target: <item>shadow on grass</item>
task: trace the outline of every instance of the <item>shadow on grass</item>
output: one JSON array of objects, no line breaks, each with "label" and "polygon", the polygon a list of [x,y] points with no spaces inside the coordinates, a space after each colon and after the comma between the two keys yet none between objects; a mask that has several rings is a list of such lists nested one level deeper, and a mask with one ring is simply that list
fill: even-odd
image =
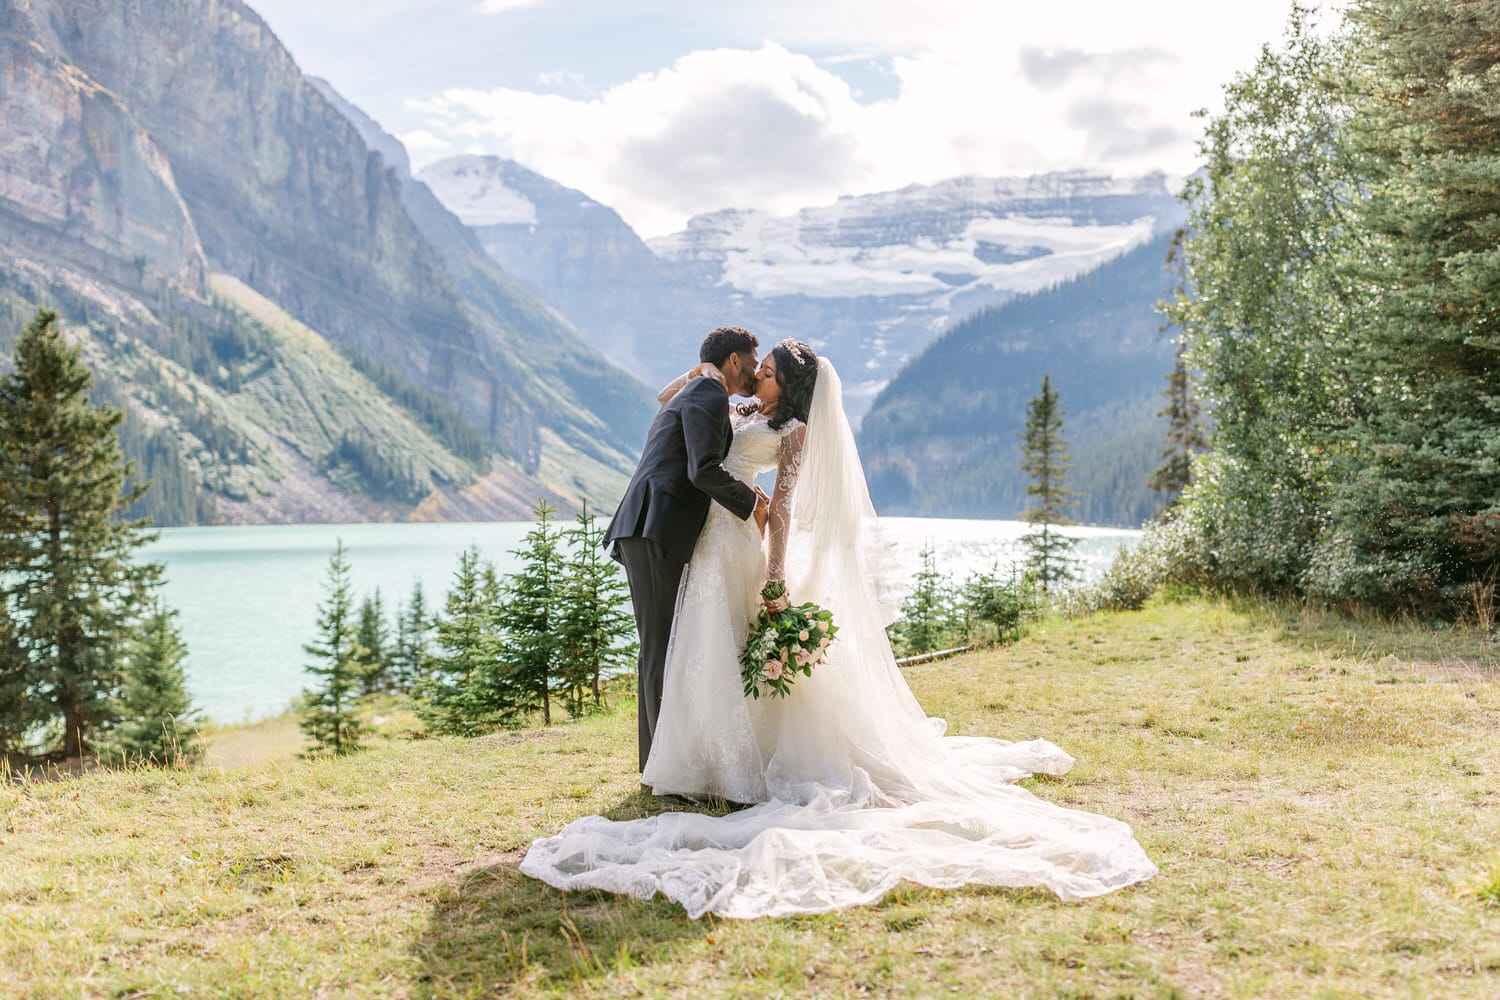
[{"label": "shadow on grass", "polygon": [[[713,928],[712,918],[693,922],[678,905],[659,896],[647,901],[600,892],[563,892],[519,873],[517,860],[473,870],[438,891],[428,923],[413,949],[422,969],[415,991],[418,996],[491,996],[523,984],[561,985],[674,958],[682,943],[701,940]],[[602,812],[609,819],[629,820],[671,811],[724,812],[664,801],[640,789]]]}]

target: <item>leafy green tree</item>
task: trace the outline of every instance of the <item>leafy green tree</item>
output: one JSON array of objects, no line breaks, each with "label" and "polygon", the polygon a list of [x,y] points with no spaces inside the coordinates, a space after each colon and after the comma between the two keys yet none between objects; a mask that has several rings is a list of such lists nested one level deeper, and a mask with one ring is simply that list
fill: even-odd
[{"label": "leafy green tree", "polygon": [[325,583],[325,598],[318,608],[317,638],[304,646],[305,652],[315,658],[306,671],[322,681],[318,687],[305,689],[301,728],[313,742],[313,749],[323,749],[338,755],[350,754],[359,748],[362,728],[355,714],[365,669],[364,652],[358,641],[352,584],[345,548],[340,538],[329,563]]},{"label": "leafy green tree", "polygon": [[440,734],[472,736],[493,727],[505,712],[505,689],[498,681],[500,640],[496,615],[502,592],[492,564],[482,561],[477,548],[472,547],[461,554],[452,585],[446,596],[444,610],[435,620],[431,651],[427,654],[417,689],[417,712],[429,729]]},{"label": "leafy green tree", "polygon": [[550,520],[556,508],[540,498],[532,510],[537,524],[527,533],[523,547],[513,552],[522,561],[519,569],[508,578],[498,620],[504,640],[500,653],[499,682],[504,710],[510,721],[518,720],[527,711],[541,710],[544,724],[551,723],[551,691],[561,660],[560,633],[563,575],[559,533]]},{"label": "leafy green tree", "polygon": [[635,623],[626,586],[615,563],[602,554],[603,530],[585,503],[573,527],[562,533],[570,549],[562,567],[558,617],[559,663],[557,672],[568,713],[573,717],[604,707],[602,674],[611,668],[626,669],[634,663],[637,651]]},{"label": "leafy green tree", "polygon": [[356,636],[361,653],[361,694],[366,695],[391,692],[392,688],[390,665],[391,652],[389,630],[385,617],[383,601],[378,587],[374,592],[363,599],[359,609]]},{"label": "leafy green tree", "polygon": [[1191,382],[1185,359],[1185,345],[1179,344],[1175,356],[1173,369],[1167,377],[1168,386],[1164,393],[1168,402],[1156,415],[1169,418],[1165,445],[1161,453],[1162,465],[1155,470],[1148,483],[1150,488],[1165,494],[1168,506],[1174,503],[1191,481],[1193,457],[1207,448],[1208,442],[1200,423],[1200,405],[1191,390]]},{"label": "leafy green tree", "polygon": [[1364,274],[1372,285],[1389,290],[1365,332],[1369,346],[1353,359],[1369,390],[1352,429],[1334,510],[1335,533],[1350,558],[1330,589],[1383,604],[1457,608],[1473,586],[1500,566],[1500,251],[1500,116],[1500,17],[1492,3],[1364,0],[1353,7],[1361,85],[1355,92],[1355,144],[1369,180],[1355,217],[1384,251],[1370,258]]},{"label": "leafy green tree", "polygon": [[187,648],[173,620],[177,613],[158,600],[143,620],[140,631],[132,641],[125,663],[123,688],[117,711],[120,722],[110,733],[109,744],[112,752],[126,762],[142,761],[165,766],[181,765],[199,759],[203,751],[198,734],[200,720],[187,690],[185,668]]},{"label": "leafy green tree", "polygon": [[1021,437],[1023,459],[1022,470],[1029,479],[1026,491],[1035,504],[1024,512],[1023,519],[1033,527],[1021,538],[1028,551],[1027,564],[1044,593],[1077,578],[1076,560],[1072,555],[1076,540],[1057,531],[1058,527],[1074,523],[1064,513],[1073,503],[1073,495],[1065,483],[1069,457],[1063,432],[1064,411],[1048,375],[1044,374],[1039,393],[1027,405],[1025,425]]},{"label": "leafy green tree", "polygon": [[1360,158],[1349,142],[1351,76],[1346,33],[1316,31],[1312,10],[1294,7],[1284,44],[1264,46],[1255,64],[1225,88],[1223,112],[1209,118],[1199,148],[1205,167],[1184,189],[1190,215],[1180,247],[1186,274],[1179,295],[1162,308],[1187,345],[1184,363],[1201,373],[1198,389],[1212,415],[1211,451],[1195,465],[1197,477],[1178,506],[1179,517],[1194,533],[1201,573],[1223,585],[1280,591],[1299,588],[1328,521],[1334,458],[1348,446],[1348,432],[1367,394],[1350,359],[1362,352],[1362,335],[1382,290],[1360,272],[1375,248],[1352,214],[1364,185]]},{"label": "leafy green tree", "polygon": [[413,584],[411,595],[405,605],[398,605],[396,612],[396,631],[389,655],[391,688],[397,692],[409,694],[414,692],[418,685],[428,651],[432,624],[421,583]]},{"label": "leafy green tree", "polygon": [[0,642],[0,690],[22,693],[19,705],[3,713],[8,729],[0,743],[18,747],[40,728],[60,723],[62,756],[76,759],[90,752],[93,731],[112,720],[121,678],[121,659],[129,630],[160,576],[160,564],[134,561],[139,548],[154,537],[140,521],[121,520],[119,514],[142,496],[146,487],[124,488],[131,469],[121,458],[117,434],[122,411],[90,403],[91,376],[77,349],[66,343],[53,312],[42,310],[15,341],[12,372],[0,378],[0,567],[0,617],[6,634]]}]

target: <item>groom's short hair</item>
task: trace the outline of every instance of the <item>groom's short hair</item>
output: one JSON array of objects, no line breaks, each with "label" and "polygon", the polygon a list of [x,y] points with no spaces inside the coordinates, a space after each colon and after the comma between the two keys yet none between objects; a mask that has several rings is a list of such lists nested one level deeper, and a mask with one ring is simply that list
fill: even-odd
[{"label": "groom's short hair", "polygon": [[757,351],[758,341],[755,335],[744,328],[729,326],[716,328],[706,336],[700,348],[700,361],[722,367],[732,355]]}]

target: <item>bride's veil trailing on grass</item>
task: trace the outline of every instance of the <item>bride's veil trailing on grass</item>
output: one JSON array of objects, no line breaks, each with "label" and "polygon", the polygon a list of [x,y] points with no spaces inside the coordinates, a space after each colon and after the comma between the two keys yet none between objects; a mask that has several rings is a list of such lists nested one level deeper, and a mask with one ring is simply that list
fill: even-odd
[{"label": "bride's veil trailing on grass", "polygon": [[[1069,901],[1097,895],[1149,878],[1157,871],[1124,822],[1047,803],[1013,783],[1029,773],[1065,773],[1073,759],[1044,739],[1015,744],[990,738],[943,736],[943,721],[926,717],[897,666],[884,631],[894,609],[894,571],[884,566],[877,524],[833,364],[822,358],[799,469],[786,572],[791,599],[816,602],[832,612],[840,630],[824,661],[784,699],[762,700],[758,725],[769,801],[723,816],[675,812],[624,822],[589,815],[532,844],[521,871],[563,889],[598,889],[648,898],[661,891],[696,918],[706,913],[742,918],[824,912],[875,901],[903,880],[946,889],[968,884],[1048,888]],[[737,670],[738,649],[725,649],[725,669]]]}]

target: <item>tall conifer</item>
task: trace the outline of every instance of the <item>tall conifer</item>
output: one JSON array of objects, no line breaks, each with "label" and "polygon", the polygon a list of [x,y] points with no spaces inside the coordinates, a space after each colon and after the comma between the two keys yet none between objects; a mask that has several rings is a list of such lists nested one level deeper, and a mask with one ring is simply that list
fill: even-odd
[{"label": "tall conifer", "polygon": [[361,652],[362,677],[361,682],[361,694],[389,693],[392,689],[390,670],[390,643],[389,628],[385,619],[384,604],[378,588],[362,600],[357,617],[356,635]]},{"label": "tall conifer", "polygon": [[391,687],[397,692],[407,694],[414,693],[422,673],[424,661],[427,655],[432,624],[421,584],[417,581],[406,604],[396,606],[396,632],[389,654]]},{"label": "tall conifer", "polygon": [[513,553],[521,559],[521,566],[508,580],[498,620],[504,639],[500,656],[500,682],[503,686],[507,711],[514,718],[529,710],[541,710],[544,724],[551,723],[551,692],[560,662],[559,614],[562,584],[560,534],[550,519],[556,508],[540,498],[532,510],[537,524],[526,534],[524,546]]},{"label": "tall conifer", "polygon": [[142,623],[139,634],[132,640],[125,666],[123,689],[118,708],[120,722],[110,735],[111,749],[127,762],[141,761],[168,766],[194,761],[203,754],[198,732],[200,720],[187,690],[184,666],[188,650],[173,620],[176,613],[158,600]]},{"label": "tall conifer", "polygon": [[477,547],[462,552],[452,586],[445,598],[444,611],[435,618],[431,652],[426,656],[417,689],[417,712],[431,731],[450,735],[474,735],[494,726],[504,713],[504,691],[497,683],[499,643],[496,619],[501,590],[492,565],[481,561]]},{"label": "tall conifer", "polygon": [[1352,15],[1363,32],[1360,54],[1366,82],[1356,106],[1357,135],[1372,175],[1359,215],[1384,249],[1367,277],[1386,292],[1380,315],[1367,331],[1371,348],[1357,356],[1370,390],[1335,506],[1334,522],[1355,548],[1354,596],[1394,603],[1460,603],[1470,588],[1500,565],[1500,240],[1500,116],[1500,22],[1493,3],[1436,3],[1414,0],[1363,0]]},{"label": "tall conifer", "polygon": [[586,503],[572,528],[562,533],[571,548],[562,567],[558,618],[559,664],[557,671],[569,714],[576,717],[588,710],[603,708],[602,676],[606,670],[631,666],[636,656],[636,630],[628,590],[614,561],[602,555],[602,531]]},{"label": "tall conifer", "polygon": [[0,690],[23,691],[23,705],[5,714],[8,730],[0,741],[17,747],[38,727],[61,724],[61,754],[72,759],[88,754],[94,729],[112,718],[120,682],[120,661],[129,627],[161,574],[159,564],[133,561],[140,547],[153,538],[140,521],[124,521],[117,516],[144,493],[145,486],[125,490],[129,467],[122,459],[116,434],[122,411],[90,403],[91,376],[78,350],[65,341],[53,312],[42,310],[15,342],[13,371],[0,379],[0,568],[0,625],[7,633],[0,637]]},{"label": "tall conifer", "polygon": [[305,669],[322,683],[318,686],[305,690],[302,729],[313,741],[315,749],[323,749],[341,755],[357,751],[362,733],[355,711],[364,673],[363,651],[358,643],[353,592],[345,548],[340,538],[328,566],[325,585],[325,599],[318,607],[317,638],[304,646],[304,651],[315,659]]},{"label": "tall conifer", "polygon": [[1156,415],[1169,418],[1165,445],[1161,453],[1162,465],[1154,471],[1148,483],[1150,488],[1165,494],[1168,506],[1176,500],[1191,481],[1193,456],[1207,448],[1207,440],[1200,422],[1200,405],[1191,390],[1191,382],[1185,359],[1186,344],[1179,343],[1175,356],[1173,369],[1167,376],[1168,386],[1163,394],[1168,402]]},{"label": "tall conifer", "polygon": [[1074,523],[1064,513],[1073,504],[1073,495],[1065,483],[1069,457],[1063,432],[1064,411],[1048,374],[1044,374],[1039,393],[1027,404],[1026,421],[1021,437],[1023,458],[1022,470],[1030,479],[1025,492],[1036,502],[1022,516],[1032,527],[1022,539],[1028,550],[1028,566],[1045,592],[1077,578],[1076,561],[1071,555],[1076,540],[1057,531],[1058,527]]}]

